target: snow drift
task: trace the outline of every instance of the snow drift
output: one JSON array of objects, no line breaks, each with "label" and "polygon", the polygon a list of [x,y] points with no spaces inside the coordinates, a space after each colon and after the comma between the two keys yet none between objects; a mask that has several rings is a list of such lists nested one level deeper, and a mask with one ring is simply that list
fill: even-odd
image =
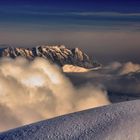
[{"label": "snow drift", "polygon": [[14,140],[20,140],[18,139],[27,140],[41,140],[45,139],[50,140],[60,140],[64,139],[71,140],[78,140],[76,139],[85,140],[92,140],[90,139],[99,140],[139,140],[140,136],[139,130],[140,124],[140,100],[134,100],[136,101],[132,101],[115,104],[88,110],[71,114],[40,122],[19,128],[5,132],[0,134],[0,139],[7,140],[7,139]]},{"label": "snow drift", "polygon": [[0,121],[0,131],[3,131],[12,128],[30,123],[44,119],[50,118],[68,113],[90,108],[104,105],[109,104],[109,102],[106,96],[106,91],[103,90],[97,87],[92,86],[88,85],[83,88],[75,89],[70,82],[62,73],[59,68],[51,64],[45,60],[40,58],[30,62],[22,58],[18,58],[14,60],[12,59],[1,59],[0,62]]}]

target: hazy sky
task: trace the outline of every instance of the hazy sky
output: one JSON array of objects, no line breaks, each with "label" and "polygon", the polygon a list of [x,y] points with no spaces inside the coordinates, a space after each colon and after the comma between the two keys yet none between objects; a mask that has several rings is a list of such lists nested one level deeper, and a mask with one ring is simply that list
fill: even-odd
[{"label": "hazy sky", "polygon": [[110,61],[114,60],[129,61],[140,62],[139,56],[140,48],[140,1],[138,0],[128,1],[130,0],[115,0],[109,1],[93,0],[70,0],[72,1],[64,0],[22,0],[24,1],[16,0],[7,0],[0,2],[0,44],[9,44],[15,46],[27,46],[31,47],[40,44],[48,43],[51,44],[64,44],[70,47],[80,47],[88,53],[95,56],[97,60],[102,61]]}]

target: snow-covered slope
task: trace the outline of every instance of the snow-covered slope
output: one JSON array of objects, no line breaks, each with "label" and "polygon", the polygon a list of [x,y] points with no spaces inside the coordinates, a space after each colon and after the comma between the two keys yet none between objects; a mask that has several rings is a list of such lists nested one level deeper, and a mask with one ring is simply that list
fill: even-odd
[{"label": "snow-covered slope", "polygon": [[63,116],[48,120],[40,122],[19,128],[5,132],[0,134],[0,140],[65,140],[78,140],[76,139],[83,140],[139,140],[140,138],[140,100],[135,100],[137,101],[132,101],[115,104],[98,108],[94,109],[87,110]]},{"label": "snow-covered slope", "polygon": [[101,66],[97,66],[92,68],[86,68],[78,66],[67,64],[62,67],[63,72],[68,73],[86,73],[87,75],[87,72],[94,71],[96,71],[102,68]]},{"label": "snow-covered slope", "polygon": [[65,65],[62,67],[63,71],[64,72],[69,73],[70,72],[74,73],[72,72],[77,72],[75,73],[80,72],[87,72],[91,70],[89,69],[87,69],[82,67],[71,65],[67,65],[69,64]]}]

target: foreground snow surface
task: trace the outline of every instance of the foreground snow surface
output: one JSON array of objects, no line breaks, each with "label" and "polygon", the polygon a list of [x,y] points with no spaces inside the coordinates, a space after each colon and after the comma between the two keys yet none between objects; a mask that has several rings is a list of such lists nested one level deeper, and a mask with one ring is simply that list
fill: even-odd
[{"label": "foreground snow surface", "polygon": [[78,140],[76,139],[83,140],[140,140],[140,100],[135,100],[137,101],[132,101],[115,104],[98,108],[83,111],[58,117],[56,118],[40,122],[19,128],[5,132],[0,134],[0,140]]}]

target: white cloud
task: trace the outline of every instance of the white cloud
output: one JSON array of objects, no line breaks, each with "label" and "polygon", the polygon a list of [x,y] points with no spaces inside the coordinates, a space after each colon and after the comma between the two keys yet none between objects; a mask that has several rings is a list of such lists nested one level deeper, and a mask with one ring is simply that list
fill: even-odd
[{"label": "white cloud", "polygon": [[[61,72],[58,68],[52,65],[44,59],[37,59],[32,62],[27,62],[29,61],[19,58],[15,60],[7,59],[0,60],[0,111],[5,112],[4,116],[5,120],[3,122],[3,115],[0,115],[0,129],[1,131],[5,130],[22,125],[49,118],[68,113],[90,108],[104,105],[109,104],[109,102],[106,95],[106,91],[94,86],[88,85],[84,87],[79,89],[75,89],[70,82]],[[13,122],[11,124],[11,118],[13,118]]]}]

